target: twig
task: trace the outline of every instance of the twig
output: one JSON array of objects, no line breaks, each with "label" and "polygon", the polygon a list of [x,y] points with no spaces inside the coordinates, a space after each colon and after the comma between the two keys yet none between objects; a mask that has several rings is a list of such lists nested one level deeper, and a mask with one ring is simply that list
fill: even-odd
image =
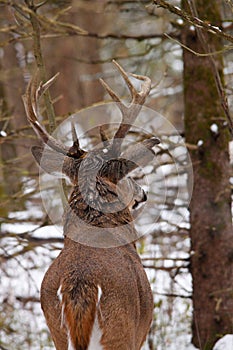
[{"label": "twig", "polygon": [[167,293],[153,292],[153,294],[162,296],[166,297],[177,298],[192,299],[192,295],[183,295],[172,293]]},{"label": "twig", "polygon": [[206,52],[200,53],[196,51],[193,50],[184,44],[180,41],[170,36],[169,34],[165,33],[164,32],[164,36],[171,40],[175,42],[179,45],[184,48],[188,51],[189,51],[195,55],[201,57],[205,57],[212,56],[224,53],[224,52],[229,51],[233,49],[233,46],[231,45],[225,46],[223,49],[212,52]]},{"label": "twig", "polygon": [[31,296],[26,297],[22,296],[16,296],[16,300],[17,300],[23,303],[24,305],[30,302],[37,303],[41,302],[40,301],[40,298]]},{"label": "twig", "polygon": [[[29,15],[33,30],[32,37],[33,35],[33,44],[34,54],[37,66],[39,70],[42,81],[45,82],[47,79],[45,66],[42,54],[40,35],[40,26],[39,22],[37,18],[36,11],[37,7],[32,3],[32,5],[30,5],[28,0],[26,2],[27,4],[29,9],[31,10]],[[55,130],[56,124],[54,109],[49,91],[47,90],[44,94],[44,99],[47,113],[49,122],[49,127],[51,133]]]},{"label": "twig", "polygon": [[222,31],[219,27],[211,25],[209,22],[201,20],[195,16],[189,14],[183,10],[182,10],[178,7],[166,2],[167,1],[161,0],[153,0],[154,4],[165,9],[166,9],[180,17],[185,21],[193,25],[197,28],[201,28],[208,32],[212,33],[228,41],[233,43],[233,36]]},{"label": "twig", "polygon": [[188,269],[188,266],[187,265],[179,266],[166,267],[162,266],[148,265],[143,264],[143,267],[146,269],[152,269],[161,271],[172,272],[174,270],[179,270],[183,268],[184,269]]},{"label": "twig", "polygon": [[[195,5],[191,1],[192,6],[191,10],[192,12],[192,16],[183,10],[176,6],[170,4],[163,0],[154,0],[155,4],[166,9],[182,18],[182,19],[195,26],[197,31],[198,36],[206,53],[199,53],[194,51],[178,41],[167,34],[165,36],[173,40],[180,45],[189,51],[198,56],[207,56],[209,59],[211,64],[216,85],[219,96],[221,101],[221,105],[228,122],[229,131],[233,137],[233,120],[230,114],[229,109],[228,103],[224,88],[222,84],[216,64],[213,58],[213,55],[219,54],[226,50],[226,49],[216,51],[212,52],[209,47],[208,42],[209,41],[204,38],[204,34],[199,29],[203,29],[207,32],[212,33],[233,43],[233,36],[224,32],[218,27],[214,26],[209,23],[205,21],[200,20],[197,16],[197,12],[195,10]],[[231,48],[231,46],[228,47]]]},{"label": "twig", "polygon": [[179,261],[178,262],[182,261],[189,262],[190,258],[172,258],[162,257],[156,258],[150,257],[152,258],[141,258],[142,261],[171,261],[175,262]]},{"label": "twig", "polygon": [[[197,29],[197,33],[200,41],[204,50],[209,54],[208,57],[209,60],[211,65],[216,86],[221,103],[222,108],[227,119],[228,123],[229,130],[233,138],[233,120],[230,114],[229,110],[228,101],[225,92],[219,73],[216,63],[211,54],[210,55],[211,51],[209,44],[208,45],[208,40],[205,36],[205,32],[204,34],[198,27]],[[198,15],[196,7],[194,2],[191,0],[190,4],[191,4],[190,8],[192,12],[192,14],[196,16]]]}]

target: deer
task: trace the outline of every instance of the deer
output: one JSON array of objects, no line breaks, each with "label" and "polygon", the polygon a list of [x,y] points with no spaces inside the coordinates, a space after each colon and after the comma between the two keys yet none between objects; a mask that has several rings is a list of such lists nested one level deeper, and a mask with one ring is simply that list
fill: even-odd
[{"label": "deer", "polygon": [[[56,350],[139,350],[145,341],[151,325],[153,312],[153,297],[150,285],[141,260],[136,249],[137,234],[134,223],[133,212],[138,203],[146,202],[146,194],[138,184],[130,177],[130,173],[139,166],[144,167],[154,156],[153,147],[161,141],[155,137],[149,137],[122,152],[122,144],[139,113],[151,89],[151,79],[145,76],[128,73],[117,62],[113,61],[129,90],[132,100],[129,104],[124,103],[105,81],[99,80],[119,109],[122,119],[113,137],[109,138],[105,128],[100,125],[101,146],[89,151],[82,149],[73,122],[71,128],[73,143],[71,147],[65,145],[50,134],[40,122],[39,99],[55,80],[56,76],[44,83],[38,81],[38,77],[32,77],[23,98],[27,119],[42,142],[42,146],[32,146],[32,153],[39,166],[49,173],[59,171],[70,179],[72,188],[67,207],[64,214],[64,247],[48,269],[42,281],[40,297],[42,309],[54,343]],[[141,82],[141,90],[136,89],[131,77]]]}]

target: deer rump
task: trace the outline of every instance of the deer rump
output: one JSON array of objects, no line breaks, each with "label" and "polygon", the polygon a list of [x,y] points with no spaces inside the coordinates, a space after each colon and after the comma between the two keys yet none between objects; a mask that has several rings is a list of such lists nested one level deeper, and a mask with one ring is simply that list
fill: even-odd
[{"label": "deer rump", "polygon": [[[65,248],[51,266],[44,278],[41,290],[41,304],[57,350],[95,350],[103,349],[108,350],[140,349],[146,337],[152,320],[153,300],[149,283],[139,257],[131,244],[115,248],[95,248],[84,246],[67,238]],[[52,282],[50,276],[55,276]]]}]

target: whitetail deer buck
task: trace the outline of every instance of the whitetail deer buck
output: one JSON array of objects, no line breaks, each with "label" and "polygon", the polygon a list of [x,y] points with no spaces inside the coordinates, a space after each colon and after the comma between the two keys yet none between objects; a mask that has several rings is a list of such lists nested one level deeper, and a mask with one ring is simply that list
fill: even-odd
[{"label": "whitetail deer buck", "polygon": [[[42,283],[41,292],[41,303],[55,346],[57,350],[84,350],[88,349],[119,350],[139,350],[145,340],[152,320],[153,302],[152,294],[148,280],[135,247],[137,236],[130,207],[140,200],[145,200],[145,194],[138,190],[139,186],[131,179],[125,177],[135,168],[146,164],[155,156],[152,147],[159,142],[156,138],[146,139],[140,143],[128,148],[126,159],[121,150],[121,144],[140,111],[150,90],[150,78],[143,76],[129,74],[142,82],[141,92],[136,91],[127,74],[118,63],[114,62],[129,88],[132,98],[130,105],[126,106],[105,82],[101,81],[104,87],[121,110],[122,120],[112,140],[108,139],[103,128],[99,128],[103,146],[88,153],[81,148],[73,125],[72,130],[74,138],[72,147],[67,147],[48,134],[38,120],[38,99],[52,83],[54,78],[44,84],[38,84],[38,79],[32,79],[23,98],[28,119],[36,132],[49,149],[46,154],[43,147],[36,146],[31,149],[37,162],[47,171],[51,173],[62,163],[62,172],[71,179],[73,188],[64,218],[64,248],[49,268]],[[91,237],[96,229],[97,234],[96,238],[104,241],[104,245],[98,247],[79,243],[85,235]],[[133,199],[127,204],[124,193],[133,188]],[[82,177],[78,174],[82,166]],[[134,195],[141,193],[141,199]],[[45,160],[41,162],[43,151]]]}]

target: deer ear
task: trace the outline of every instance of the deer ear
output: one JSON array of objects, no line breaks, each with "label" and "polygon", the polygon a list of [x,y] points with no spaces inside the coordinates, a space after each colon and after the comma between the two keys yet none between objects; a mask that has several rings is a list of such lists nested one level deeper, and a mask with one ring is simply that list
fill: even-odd
[{"label": "deer ear", "polygon": [[41,146],[33,146],[31,149],[32,154],[34,158],[38,164],[39,166],[40,164],[40,160],[41,162],[42,155],[44,148]]},{"label": "deer ear", "polygon": [[154,146],[160,143],[160,140],[154,137],[152,138],[143,140],[142,142],[129,146],[126,151],[121,154],[122,160],[121,159],[122,165],[122,170],[119,176],[118,175],[118,180],[124,177],[132,171],[138,167],[143,167],[150,163],[154,158],[155,157],[155,153],[153,149]]},{"label": "deer ear", "polygon": [[62,172],[64,161],[66,157],[66,156],[60,153],[46,147],[47,148],[45,148],[41,146],[33,146],[31,149],[32,154],[39,166],[46,172],[53,175],[58,174],[62,177]]}]

